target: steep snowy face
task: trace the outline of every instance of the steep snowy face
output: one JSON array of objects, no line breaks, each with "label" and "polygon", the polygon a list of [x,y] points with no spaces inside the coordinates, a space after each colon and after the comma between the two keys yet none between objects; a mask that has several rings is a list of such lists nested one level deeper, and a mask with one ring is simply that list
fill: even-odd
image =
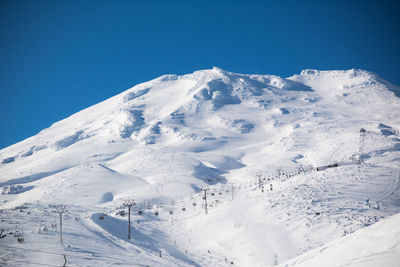
[{"label": "steep snowy face", "polygon": [[[110,99],[88,108],[52,125],[31,138],[0,151],[1,186],[28,184],[32,186],[23,193],[33,198],[42,198],[43,194],[33,194],[40,187],[49,185],[43,181],[62,175],[67,182],[72,173],[82,173],[82,169],[95,167],[105,176],[118,176],[122,184],[132,182],[146,185],[147,190],[154,192],[154,186],[166,185],[177,186],[177,192],[194,190],[204,183],[224,183],[240,174],[242,170],[253,172],[259,169],[275,169],[283,165],[294,166],[298,164],[321,164],[347,159],[357,152],[359,128],[366,127],[375,132],[381,131],[380,124],[395,134],[400,125],[398,115],[400,100],[389,90],[391,85],[370,72],[360,70],[334,71],[307,70],[286,79],[272,75],[244,75],[213,68],[182,76],[166,75],[145,83],[140,84]],[[132,193],[125,187],[109,182],[111,178],[98,178],[99,184],[104,183],[111,188],[99,186],[101,194],[111,192],[120,197]],[[86,189],[77,182],[76,193]],[[160,190],[156,194],[171,194]],[[66,194],[76,192],[65,190]]]}]

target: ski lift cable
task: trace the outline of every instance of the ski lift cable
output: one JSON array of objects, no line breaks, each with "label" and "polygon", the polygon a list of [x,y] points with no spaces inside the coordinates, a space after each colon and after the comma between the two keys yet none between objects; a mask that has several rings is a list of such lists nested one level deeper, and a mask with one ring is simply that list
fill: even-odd
[{"label": "ski lift cable", "polygon": [[[113,260],[103,259],[97,257],[93,257],[81,255],[77,255],[62,253],[51,252],[47,251],[32,249],[23,248],[0,244],[1,247],[4,247],[14,249],[19,249],[34,252],[50,254],[54,255],[65,256],[63,255],[70,257],[89,259],[93,259],[99,261],[117,263],[121,264],[122,263],[129,263],[125,261],[117,261]],[[142,265],[138,264],[141,266],[145,266],[147,265]],[[55,266],[53,265],[48,265],[51,266]],[[139,263],[134,263],[137,264]]]},{"label": "ski lift cable", "polygon": [[[31,249],[24,248],[11,246],[7,245],[4,245],[0,244],[1,247],[3,247],[15,249],[19,249],[28,251],[37,252],[47,253],[48,254],[59,255],[63,256],[64,254],[53,252],[43,251],[39,250]],[[71,254],[70,256],[72,256]]]},{"label": "ski lift cable", "polygon": [[5,263],[12,263],[12,262],[16,263],[16,262],[32,264],[42,266],[58,267],[61,265],[52,265],[43,263],[31,262],[33,261],[20,260],[10,259],[0,258],[0,259],[5,261]]}]

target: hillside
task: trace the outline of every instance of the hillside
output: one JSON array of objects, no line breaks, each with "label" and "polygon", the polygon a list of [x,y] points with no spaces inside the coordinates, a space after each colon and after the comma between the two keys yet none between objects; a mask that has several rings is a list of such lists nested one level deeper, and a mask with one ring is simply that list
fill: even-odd
[{"label": "hillside", "polygon": [[[370,72],[361,70],[329,71],[307,70],[286,79],[272,75],[249,75],[232,73],[215,67],[183,76],[166,75],[135,86],[109,99],[55,123],[34,136],[0,151],[1,226],[5,233],[16,232],[15,226],[24,233],[24,243],[18,243],[10,233],[1,240],[0,263],[9,266],[20,266],[21,261],[61,267],[66,254],[69,266],[224,266],[232,264],[239,266],[266,266],[278,264],[400,212],[400,191],[398,186],[400,175],[400,99],[395,95],[400,89]],[[66,204],[68,210],[63,221],[64,246],[59,246],[57,226],[58,218],[52,205]],[[132,218],[132,240],[127,240],[128,216],[121,216],[123,201],[134,198],[136,204]],[[207,188],[207,215],[204,208],[203,190]],[[398,251],[388,262],[400,258]],[[328,164],[336,167],[321,170]],[[393,239],[400,241],[397,231]]]}]

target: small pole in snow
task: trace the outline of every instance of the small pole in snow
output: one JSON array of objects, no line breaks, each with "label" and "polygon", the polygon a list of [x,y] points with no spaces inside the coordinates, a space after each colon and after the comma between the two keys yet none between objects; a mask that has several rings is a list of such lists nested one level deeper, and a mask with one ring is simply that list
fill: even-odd
[{"label": "small pole in snow", "polygon": [[278,256],[275,252],[273,255],[273,265],[278,265]]},{"label": "small pole in snow", "polygon": [[64,262],[63,267],[65,267],[67,263],[67,259],[65,254],[63,254],[64,260]]},{"label": "small pole in snow", "polygon": [[62,214],[68,212],[68,210],[66,210],[66,205],[57,205],[59,206],[54,206],[54,208],[57,209],[52,211],[53,213],[57,213],[59,214],[60,222],[60,241],[61,245],[63,245],[62,234]]},{"label": "small pole in snow", "polygon": [[131,240],[131,229],[130,225],[131,225],[130,221],[131,207],[131,206],[135,205],[135,204],[134,200],[125,200],[123,204],[124,206],[128,206],[128,240]]},{"label": "small pole in snow", "polygon": [[204,193],[205,209],[205,213],[208,214],[207,205],[207,192],[209,189],[209,187],[207,186],[203,187],[202,186],[202,190]]}]

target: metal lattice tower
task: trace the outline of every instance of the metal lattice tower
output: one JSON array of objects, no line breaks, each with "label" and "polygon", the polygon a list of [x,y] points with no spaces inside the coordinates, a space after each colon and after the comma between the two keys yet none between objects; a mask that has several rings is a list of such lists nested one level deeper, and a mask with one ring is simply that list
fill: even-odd
[{"label": "metal lattice tower", "polygon": [[366,130],[365,128],[361,128],[360,130],[359,147],[359,151],[360,161],[362,161],[362,157],[364,153],[364,148],[365,136]]}]

